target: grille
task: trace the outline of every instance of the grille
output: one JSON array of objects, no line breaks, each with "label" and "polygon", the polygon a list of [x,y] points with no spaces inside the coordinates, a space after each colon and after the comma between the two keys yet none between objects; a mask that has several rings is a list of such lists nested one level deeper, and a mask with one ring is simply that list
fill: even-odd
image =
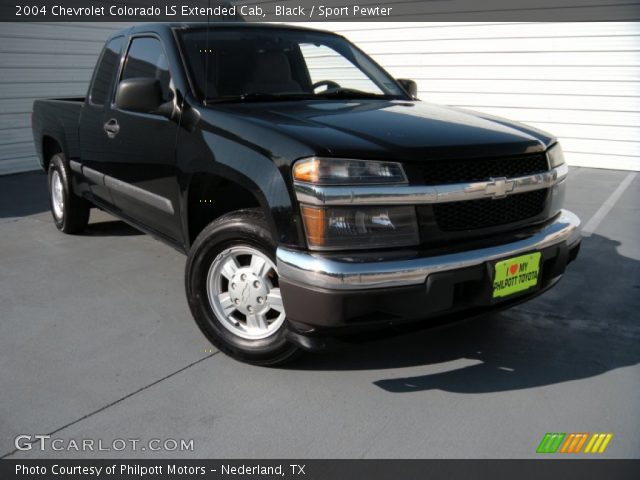
[{"label": "grille", "polygon": [[433,206],[436,223],[441,231],[457,231],[484,228],[516,222],[538,215],[544,210],[547,193],[547,189],[540,189],[535,191],[511,195],[502,199],[484,199],[437,204]]},{"label": "grille", "polygon": [[530,175],[549,170],[545,154],[536,154],[519,157],[498,158],[475,160],[455,160],[428,162],[422,166],[422,175],[426,185],[432,185],[471,182],[487,180],[493,177],[516,177]]}]

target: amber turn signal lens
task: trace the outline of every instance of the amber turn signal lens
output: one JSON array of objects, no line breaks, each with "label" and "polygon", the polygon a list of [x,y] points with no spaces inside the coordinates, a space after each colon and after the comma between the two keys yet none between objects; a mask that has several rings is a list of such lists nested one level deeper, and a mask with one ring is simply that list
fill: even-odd
[{"label": "amber turn signal lens", "polygon": [[417,245],[419,241],[419,235],[415,206],[405,206],[333,207],[329,208],[301,205],[301,210],[309,248],[328,250],[373,248],[382,248]]},{"label": "amber turn signal lens", "polygon": [[297,162],[294,166],[293,170],[293,174],[294,180],[312,183],[318,183],[320,176],[320,161],[315,158],[304,161]]},{"label": "amber turn signal lens", "polygon": [[326,227],[326,219],[325,210],[321,208],[317,208],[304,205],[301,208],[309,244],[313,246],[324,246],[326,237],[325,233]]}]

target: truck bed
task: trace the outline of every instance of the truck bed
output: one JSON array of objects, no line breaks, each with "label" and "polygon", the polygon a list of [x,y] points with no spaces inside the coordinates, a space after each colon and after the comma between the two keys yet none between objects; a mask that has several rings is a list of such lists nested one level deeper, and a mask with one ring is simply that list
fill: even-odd
[{"label": "truck bed", "polygon": [[46,169],[46,164],[49,160],[45,145],[48,139],[55,140],[58,144],[63,146],[64,151],[72,158],[79,156],[79,141],[78,130],[80,117],[84,103],[85,97],[71,97],[35,100],[33,106],[32,121],[35,143],[41,166]]}]

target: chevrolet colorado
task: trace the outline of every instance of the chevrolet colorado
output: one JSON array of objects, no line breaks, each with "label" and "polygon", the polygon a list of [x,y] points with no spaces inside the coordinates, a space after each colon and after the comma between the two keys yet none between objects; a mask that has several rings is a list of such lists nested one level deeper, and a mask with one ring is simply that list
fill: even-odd
[{"label": "chevrolet colorado", "polygon": [[342,337],[352,338],[374,329],[418,321],[420,325],[502,309],[531,298],[553,286],[579,251],[580,220],[562,207],[568,169],[556,138],[542,131],[497,117],[418,101],[413,80],[395,79],[341,35],[308,29],[271,25],[220,23],[212,24],[147,24],[120,31],[108,39],[96,66],[86,97],[34,101],[33,132],[42,167],[48,172],[51,211],[57,228],[70,235],[84,230],[92,207],[103,209],[187,254],[185,285],[190,310],[204,335],[219,349],[243,361],[261,365],[283,363],[301,350],[317,350]]}]

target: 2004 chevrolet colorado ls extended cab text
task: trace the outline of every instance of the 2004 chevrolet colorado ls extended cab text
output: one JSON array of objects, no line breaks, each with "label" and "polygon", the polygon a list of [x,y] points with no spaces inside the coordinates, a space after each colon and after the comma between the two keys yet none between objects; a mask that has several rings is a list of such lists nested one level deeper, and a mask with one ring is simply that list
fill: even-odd
[{"label": "2004 chevrolet colorado ls extended cab text", "polygon": [[503,119],[417,101],[415,81],[394,79],[363,52],[339,35],[307,29],[269,25],[223,23],[142,25],[116,33],[107,42],[97,64],[86,98],[39,100],[34,103],[33,131],[43,168],[48,171],[51,208],[55,224],[64,233],[80,233],[87,224],[90,208],[98,206],[188,254],[185,283],[189,306],[200,329],[215,346],[238,359],[257,364],[276,364],[291,358],[299,349],[320,349],[332,339],[357,336],[363,332],[411,322],[425,325],[444,319],[466,317],[510,306],[539,294],[554,285],[577,254],[580,243],[580,219],[562,207],[568,169],[559,144],[550,134]]}]

